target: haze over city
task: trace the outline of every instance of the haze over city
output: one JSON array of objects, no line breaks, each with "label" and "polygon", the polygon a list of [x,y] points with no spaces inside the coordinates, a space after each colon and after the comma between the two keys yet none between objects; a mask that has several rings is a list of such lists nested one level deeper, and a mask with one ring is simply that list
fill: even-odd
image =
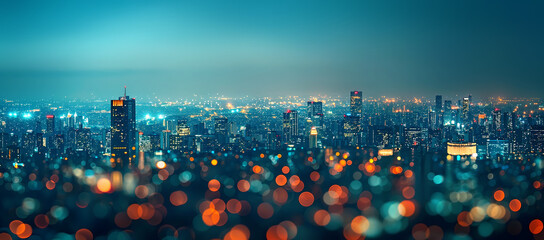
[{"label": "haze over city", "polygon": [[342,1],[238,1],[234,2],[216,1],[194,2],[163,1],[159,3],[140,1],[123,2],[7,1],[0,3],[0,74],[3,96],[10,98],[52,98],[97,96],[103,98],[120,94],[118,89],[128,84],[133,96],[146,97],[160,96],[172,98],[212,94],[233,96],[340,95],[352,89],[364,89],[368,96],[431,96],[435,94],[454,95],[541,97],[544,84],[544,64],[541,60],[544,53],[544,26],[541,16],[544,6],[540,0],[520,3],[508,1],[479,2],[469,1]]}]

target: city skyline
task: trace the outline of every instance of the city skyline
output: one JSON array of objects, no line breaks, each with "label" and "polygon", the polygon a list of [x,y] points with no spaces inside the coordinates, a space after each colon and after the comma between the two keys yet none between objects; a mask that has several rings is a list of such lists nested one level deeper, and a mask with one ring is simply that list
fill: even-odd
[{"label": "city skyline", "polygon": [[378,240],[401,239],[415,240],[544,239],[544,27],[544,1],[398,0],[383,1],[347,0],[303,0],[105,1],[31,1],[0,1],[0,240],[28,239],[97,240],[185,240],[208,239],[233,240],[291,240],[314,239]]}]

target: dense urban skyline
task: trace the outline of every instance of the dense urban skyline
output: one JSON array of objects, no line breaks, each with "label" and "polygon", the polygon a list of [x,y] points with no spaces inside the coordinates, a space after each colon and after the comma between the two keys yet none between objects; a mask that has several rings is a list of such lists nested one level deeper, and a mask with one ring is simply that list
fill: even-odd
[{"label": "dense urban skyline", "polygon": [[379,240],[400,239],[417,240],[544,239],[544,60],[544,2],[446,0],[388,1],[279,0],[131,1],[28,1],[0,1],[0,240],[138,240],[143,239],[176,240],[216,239],[225,240],[292,240],[315,239]]},{"label": "dense urban skyline", "polygon": [[156,96],[183,97],[213,93],[235,96],[341,94],[352,89],[365,89],[370,96],[392,95],[401,96],[442,94],[523,96],[542,97],[543,79],[544,34],[541,13],[544,9],[544,3],[538,1],[519,3],[505,1],[487,2],[459,1],[442,2],[430,1],[384,3],[380,2],[346,1],[342,3],[331,1],[241,1],[234,3],[218,1],[193,3],[165,2],[151,4],[138,1],[128,4],[100,1],[91,3],[54,1],[32,2],[0,2],[0,76],[3,86],[2,94],[7,97],[77,97],[92,94],[103,98],[117,94],[116,88],[103,88],[104,84],[121,87],[131,85],[133,95],[143,97]]}]

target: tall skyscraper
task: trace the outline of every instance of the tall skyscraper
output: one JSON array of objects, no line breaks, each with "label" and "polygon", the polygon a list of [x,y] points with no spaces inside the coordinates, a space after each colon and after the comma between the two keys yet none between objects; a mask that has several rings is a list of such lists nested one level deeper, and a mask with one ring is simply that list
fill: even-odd
[{"label": "tall skyscraper", "polygon": [[442,95],[436,95],[435,102],[435,112],[441,112],[442,110]]},{"label": "tall skyscraper", "polygon": [[219,144],[222,145],[226,144],[228,139],[228,119],[224,117],[218,117],[214,119],[214,128],[215,134],[217,138]]},{"label": "tall skyscraper", "polygon": [[313,101],[308,101],[307,103],[308,117],[311,118],[316,115],[323,115],[323,113],[322,102],[318,101],[319,102]]},{"label": "tall skyscraper", "polygon": [[285,143],[291,144],[295,143],[295,139],[298,134],[298,112],[295,110],[289,110],[283,114],[283,139]]},{"label": "tall skyscraper", "polygon": [[530,149],[532,153],[540,153],[544,151],[544,126],[543,126],[536,125],[531,127],[530,132],[529,138],[530,144]]},{"label": "tall skyscraper", "polygon": [[46,115],[46,134],[50,135],[55,133],[55,116],[53,115]]},{"label": "tall skyscraper", "polygon": [[308,111],[307,117],[311,120],[312,126],[315,126],[321,128],[323,127],[323,117],[324,117],[323,113],[322,102],[311,101],[307,101],[307,113]]},{"label": "tall skyscraper", "polygon": [[362,116],[362,92],[360,91],[351,91],[350,96],[350,112],[352,116]]},{"label": "tall skyscraper", "polygon": [[318,146],[318,132],[316,128],[317,127],[312,127],[310,131],[309,140],[309,148],[317,148]]},{"label": "tall skyscraper", "polygon": [[135,113],[135,99],[126,95],[126,86],[125,89],[125,94],[117,100],[111,100],[111,156],[112,166],[115,168],[128,168],[133,165],[133,161],[136,157],[136,139],[137,137]]},{"label": "tall skyscraper", "polygon": [[464,97],[466,98],[463,98],[462,113],[462,118],[464,122],[465,120],[465,124],[468,124],[470,107],[470,102],[468,97]]},{"label": "tall skyscraper", "polygon": [[344,140],[346,146],[354,147],[359,146],[360,142],[360,117],[358,116],[345,115],[344,117],[343,124],[343,129],[342,129]]}]

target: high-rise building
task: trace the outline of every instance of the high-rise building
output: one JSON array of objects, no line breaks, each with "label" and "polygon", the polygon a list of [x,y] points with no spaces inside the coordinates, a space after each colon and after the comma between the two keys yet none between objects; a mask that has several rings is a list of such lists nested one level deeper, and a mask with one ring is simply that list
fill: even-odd
[{"label": "high-rise building", "polygon": [[[324,123],[323,117],[324,117],[323,113],[322,102],[311,101],[307,101],[307,110],[308,114],[307,115],[308,119],[310,119],[312,126],[322,128]],[[306,129],[307,132],[310,129]]]},{"label": "high-rise building", "polygon": [[544,126],[536,125],[531,127],[530,132],[530,146],[531,152],[536,153],[542,153],[544,150]]},{"label": "high-rise building", "polygon": [[362,116],[362,92],[360,91],[351,91],[350,96],[350,112],[352,116]]},{"label": "high-rise building", "polygon": [[465,124],[467,124],[469,119],[470,112],[470,102],[468,97],[464,97],[466,98],[463,98],[462,113],[462,118],[464,122],[465,120]]},{"label": "high-rise building", "polygon": [[317,127],[312,127],[310,131],[309,140],[309,148],[317,148],[318,146],[318,132],[316,128]]},{"label": "high-rise building", "polygon": [[308,117],[311,118],[316,115],[323,115],[323,113],[322,102],[318,101],[308,101],[307,104]]},{"label": "high-rise building", "polygon": [[220,145],[223,145],[227,143],[228,135],[228,119],[224,117],[218,117],[214,119],[214,126],[215,134]]},{"label": "high-rise building", "polygon": [[344,141],[346,146],[354,147],[358,146],[360,142],[360,117],[358,116],[345,115],[344,117],[343,124],[343,129],[342,129]]},{"label": "high-rise building", "polygon": [[507,140],[492,140],[488,139],[487,142],[487,153],[488,157],[492,158],[496,158],[498,156],[504,156],[509,155],[511,151],[509,141]]},{"label": "high-rise building", "polygon": [[442,95],[436,95],[435,102],[435,112],[441,112],[442,110]]},{"label": "high-rise building", "polygon": [[55,116],[53,115],[46,115],[46,134],[50,135],[55,133]]},{"label": "high-rise building", "polygon": [[176,130],[178,135],[185,136],[191,135],[190,134],[190,128],[187,124],[187,120],[179,119],[177,122]]},{"label": "high-rise building", "polygon": [[126,86],[125,88],[125,94],[117,100],[111,100],[111,148],[112,166],[116,168],[128,168],[133,165],[133,161],[136,157],[137,137],[135,113],[135,98],[129,98],[126,94]]},{"label": "high-rise building", "polygon": [[82,128],[82,127],[76,130],[76,144],[75,142],[76,150],[79,151],[89,153],[91,153],[93,149],[92,148],[92,134],[90,129],[88,128]]},{"label": "high-rise building", "polygon": [[283,139],[285,143],[291,144],[295,143],[295,139],[298,135],[298,112],[295,110],[289,110],[283,114]]}]

